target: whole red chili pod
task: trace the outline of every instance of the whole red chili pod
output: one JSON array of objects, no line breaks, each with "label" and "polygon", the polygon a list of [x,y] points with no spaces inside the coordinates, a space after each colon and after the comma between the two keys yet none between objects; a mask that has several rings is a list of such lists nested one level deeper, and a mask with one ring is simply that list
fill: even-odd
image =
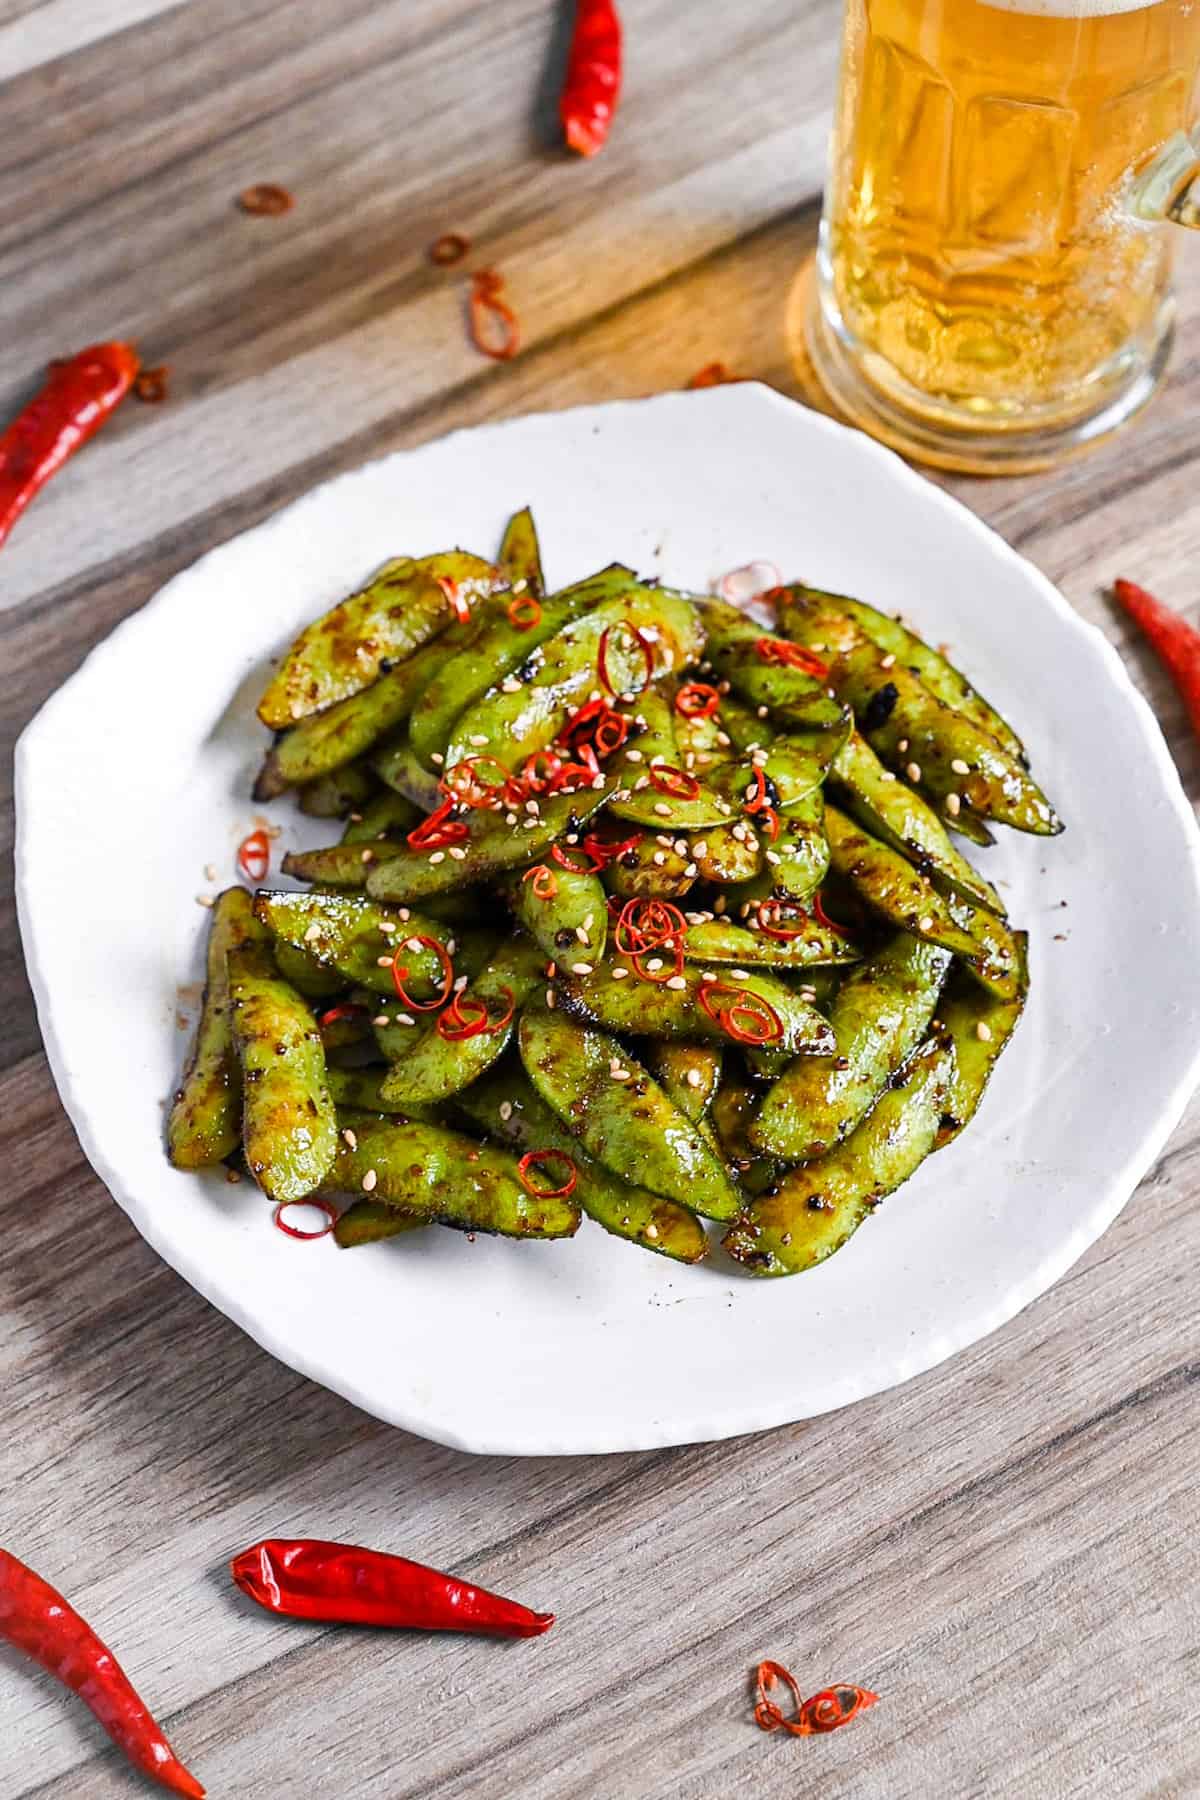
[{"label": "whole red chili pod", "polygon": [[592,156],[602,148],[608,136],[619,98],[622,74],[622,38],[620,22],[614,0],[578,0],[564,88],[560,100],[560,115],[568,146],[583,156]]},{"label": "whole red chili pod", "polygon": [[537,1613],[515,1602],[408,1559],[362,1547],[312,1539],[290,1540],[266,1539],[235,1556],[229,1566],[238,1587],[267,1610],[292,1617],[323,1622],[431,1630],[450,1630],[517,1638],[541,1635],[554,1623],[554,1614]]},{"label": "whole red chili pod", "polygon": [[167,1789],[195,1800],[203,1800],[205,1789],[177,1758],[167,1739],[112,1654],[88,1624],[50,1584],[6,1550],[0,1549],[0,1636],[80,1696],[131,1763]]},{"label": "whole red chili pod", "polygon": [[0,436],[0,545],[4,542],[20,514],[50,478],[101,427],[128,392],[140,367],[137,353],[128,343],[100,343],[52,366],[42,389]]},{"label": "whole red chili pod", "polygon": [[1113,583],[1114,596],[1124,611],[1139,627],[1171,676],[1187,708],[1193,729],[1200,738],[1200,632],[1139,585],[1123,578]]}]

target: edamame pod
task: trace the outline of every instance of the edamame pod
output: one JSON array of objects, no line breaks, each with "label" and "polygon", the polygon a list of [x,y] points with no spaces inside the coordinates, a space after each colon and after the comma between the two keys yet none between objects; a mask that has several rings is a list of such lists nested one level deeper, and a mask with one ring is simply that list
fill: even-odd
[{"label": "edamame pod", "polygon": [[247,939],[231,947],[228,953],[231,1033],[242,1072],[242,1141],[249,1170],[267,1196],[278,1204],[303,1197],[316,1189],[332,1163],[337,1143],[337,1119],[326,1081],[324,1048],[313,1014],[302,998],[280,977],[267,943]]},{"label": "edamame pod", "polygon": [[902,854],[875,840],[834,807],[826,805],[825,828],[833,872],[846,882],[867,908],[889,926],[941,945],[973,961],[977,956],[977,946],[971,933],[956,923],[949,900],[937,892],[928,877],[917,871]]},{"label": "edamame pod", "polygon": [[798,968],[813,964],[849,963],[859,961],[862,953],[849,938],[811,917],[788,918],[787,925],[790,935],[784,940],[773,938],[751,916],[747,929],[720,918],[691,926],[684,941],[684,956],[690,961],[712,965],[727,964],[781,968]]},{"label": "edamame pod", "polygon": [[683,851],[676,849],[675,840],[664,833],[642,833],[639,841],[603,870],[601,878],[606,889],[621,899],[652,897],[678,899],[689,891],[698,878],[698,866],[691,858],[690,847]]},{"label": "edamame pod", "polygon": [[[734,983],[715,981],[711,971],[687,964],[683,974],[672,979],[684,985],[676,987],[641,979],[625,958],[619,957],[586,975],[559,975],[556,983],[561,1008],[575,1018],[600,1025],[610,1032],[641,1037],[728,1040],[730,1034],[719,1018],[734,998],[726,990],[733,986],[752,1009],[756,998],[761,1004],[757,1015],[766,1022],[768,1008],[778,1022],[780,1036],[770,1044],[773,1051],[790,1056],[822,1056],[834,1052],[835,1038],[829,1022],[791,989],[768,974],[747,972]],[[705,988],[721,987],[720,1001],[710,1014],[701,1002]]]},{"label": "edamame pod", "polygon": [[1002,1000],[973,982],[957,977],[938,1006],[939,1020],[954,1042],[956,1053],[955,1071],[938,1134],[938,1149],[956,1137],[973,1118],[981,1102],[996,1063],[1011,1038],[1022,1013],[1028,993],[1027,935],[1023,932],[1014,934],[1018,960],[1017,991],[1011,999]]},{"label": "edamame pod", "polygon": [[525,507],[511,517],[504,531],[498,560],[500,568],[515,594],[527,591],[534,598],[542,597],[545,589],[538,537],[530,507]]},{"label": "edamame pod", "polygon": [[693,1213],[672,1201],[626,1184],[585,1154],[529,1082],[520,1065],[495,1071],[459,1097],[459,1106],[476,1124],[522,1150],[553,1149],[571,1157],[578,1176],[572,1198],[590,1218],[609,1232],[673,1260],[693,1264],[705,1259],[709,1246],[704,1229]]},{"label": "edamame pod", "polygon": [[387,1106],[434,1103],[450,1098],[479,1078],[502,1054],[516,1031],[516,1016],[536,985],[545,981],[543,952],[532,940],[521,936],[507,942],[461,994],[462,1016],[473,1020],[480,1004],[486,1007],[490,1025],[471,1036],[446,1035],[444,1024],[431,1022],[384,1078],[381,1090]]},{"label": "edamame pod", "polygon": [[724,1057],[723,1046],[719,1043],[668,1042],[652,1044],[648,1050],[649,1066],[671,1100],[696,1124],[702,1124],[720,1086]]},{"label": "edamame pod", "polygon": [[296,797],[301,812],[309,816],[331,818],[340,818],[364,807],[378,788],[378,778],[364,762],[353,762],[298,788]]},{"label": "edamame pod", "polygon": [[411,1217],[383,1203],[362,1199],[353,1203],[340,1214],[331,1235],[341,1248],[354,1247],[382,1240],[425,1227],[430,1222],[426,1219]]},{"label": "edamame pod", "polygon": [[760,873],[731,887],[727,896],[730,907],[740,915],[745,907],[756,913],[760,907],[778,901],[785,916],[788,906],[805,906],[828,873],[830,854],[824,827],[824,796],[819,787],[781,816],[778,837],[769,843]]},{"label": "edamame pod", "polygon": [[757,1148],[791,1162],[806,1162],[824,1155],[860,1123],[898,1068],[903,1065],[928,1030],[951,958],[947,950],[900,933],[876,954],[847,973],[832,1004],[830,1019],[837,1045],[836,1055],[819,1059],[797,1059],[769,1090],[748,1136]]},{"label": "edamame pod", "polygon": [[773,635],[739,609],[721,600],[705,600],[699,608],[706,633],[706,655],[722,678],[752,707],[766,706],[779,721],[789,727],[812,730],[828,730],[838,727],[844,719],[844,705],[829,696],[827,680],[764,655],[762,646],[773,644]]},{"label": "edamame pod", "polygon": [[396,910],[355,895],[303,893],[263,890],[254,899],[255,916],[279,939],[307,953],[325,968],[336,969],[347,980],[388,996],[395,993],[392,969],[393,953],[403,944],[405,953],[398,960],[409,969],[406,985],[416,998],[424,1000],[441,990],[443,964],[435,951],[410,941],[420,937],[431,938],[446,949],[455,936],[455,929],[413,912],[404,920]]},{"label": "edamame pod", "polygon": [[421,1121],[379,1119],[368,1113],[349,1112],[339,1115],[343,1127],[334,1162],[320,1188],[322,1195],[363,1192],[364,1188],[377,1203],[392,1204],[407,1216],[467,1230],[521,1238],[556,1238],[573,1236],[581,1219],[578,1207],[568,1197],[540,1197],[526,1190],[512,1156],[446,1128]]},{"label": "edamame pod", "polygon": [[794,586],[782,591],[779,606],[782,627],[791,639],[821,651],[831,663],[833,685],[852,708],[863,736],[886,763],[932,795],[944,807],[966,809],[1015,829],[1050,836],[1063,829],[1049,802],[1022,766],[973,721],[943,705],[909,669],[896,660],[885,662],[885,654],[846,614],[825,603],[823,594]]},{"label": "edamame pod", "polygon": [[[598,874],[561,865],[553,859],[506,878],[503,889],[517,920],[538,941],[545,958],[568,966],[577,960],[594,963],[604,956],[608,920],[606,891]],[[568,859],[582,855],[576,846],[565,846]]]},{"label": "edamame pod", "polygon": [[206,957],[206,980],[196,1034],[181,1085],[175,1094],[167,1125],[167,1147],[170,1160],[177,1168],[194,1169],[215,1166],[233,1153],[239,1145],[242,1107],[241,1080],[231,1031],[227,955],[243,943],[266,942],[268,936],[253,914],[251,897],[242,888],[232,888],[220,894],[212,910]]},{"label": "edamame pod", "polygon": [[942,1035],[926,1041],[856,1130],[826,1156],[787,1174],[771,1193],[756,1200],[723,1238],[725,1250],[750,1273],[758,1275],[789,1275],[809,1269],[840,1249],[879,1202],[911,1177],[933,1149],[940,1119],[953,1083],[955,1046]]},{"label": "edamame pod", "polygon": [[641,1185],[708,1218],[734,1218],[741,1202],[726,1172],[701,1133],[616,1039],[601,1031],[579,1026],[545,1005],[531,1004],[525,1008],[518,1035],[522,1061],[535,1088],[587,1151],[622,1180],[635,1174]]},{"label": "edamame pod", "polygon": [[631,741],[616,765],[620,780],[620,797],[613,800],[611,810],[615,816],[660,833],[675,834],[736,818],[735,803],[682,767],[671,708],[660,694],[648,693],[639,697],[635,714],[642,727],[637,738]]},{"label": "edamame pod", "polygon": [[284,729],[372,685],[387,660],[403,660],[450,623],[454,614],[444,581],[469,605],[503,584],[499,571],[478,557],[457,550],[416,559],[398,558],[383,566],[366,587],[351,595],[306,628],[294,642],[268,686],[258,708],[259,717],[269,728]]}]

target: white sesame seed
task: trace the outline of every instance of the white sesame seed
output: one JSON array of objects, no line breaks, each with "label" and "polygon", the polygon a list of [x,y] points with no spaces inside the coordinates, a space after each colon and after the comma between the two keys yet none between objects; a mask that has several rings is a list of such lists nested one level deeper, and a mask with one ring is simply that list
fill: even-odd
[{"label": "white sesame seed", "polygon": [[452,985],[452,991],[456,993],[460,993],[465,989],[468,984],[468,976],[464,975],[457,976]]},{"label": "white sesame seed", "polygon": [[890,653],[881,658],[881,666],[885,669],[890,669],[895,663],[896,659],[894,654]]},{"label": "white sesame seed", "polygon": [[381,956],[376,959],[378,968],[388,968],[393,966],[394,957],[389,956]]},{"label": "white sesame seed", "polygon": [[766,705],[761,705],[756,708],[756,716],[761,719],[768,717],[769,709]]},{"label": "white sesame seed", "polygon": [[612,1057],[609,1064],[610,1072],[615,1074],[623,1066],[618,1058]]},{"label": "white sesame seed", "polygon": [[652,859],[655,865],[660,866],[664,865],[666,861],[666,853],[660,850],[654,852]]},{"label": "white sesame seed", "polygon": [[581,976],[586,976],[593,973],[593,965],[583,961],[579,961],[571,964],[571,972],[576,975]]},{"label": "white sesame seed", "polygon": [[707,984],[720,980],[718,975],[715,971],[707,970],[700,975],[700,981],[701,985]]},{"label": "white sesame seed", "polygon": [[411,916],[410,908],[405,907],[398,908],[398,916],[400,920],[406,922],[410,920]]},{"label": "white sesame seed", "polygon": [[322,934],[322,928],[320,924],[314,921],[306,930],[304,934],[304,941],[308,943],[314,942],[320,938]]},{"label": "white sesame seed", "polygon": [[731,835],[738,841],[744,843],[748,835],[747,829],[744,824],[738,823],[731,828]]},{"label": "white sesame seed", "polygon": [[415,952],[420,950],[422,946],[420,938],[416,936],[407,938],[405,947]]},{"label": "white sesame seed", "polygon": [[613,967],[612,972],[612,978],[615,980],[620,980],[628,978],[630,971],[624,966],[618,965]]},{"label": "white sesame seed", "polygon": [[518,824],[518,815],[512,811],[508,811],[505,816],[505,822],[511,826]]},{"label": "white sesame seed", "polygon": [[975,1034],[978,1039],[983,1042],[989,1042],[992,1038],[992,1032],[990,1028],[984,1021],[980,1020],[975,1024]]},{"label": "white sesame seed", "polygon": [[651,957],[647,962],[647,968],[652,972],[658,972],[663,966],[663,962],[661,958]]},{"label": "white sesame seed", "polygon": [[581,926],[575,927],[575,935],[578,942],[585,945],[589,944],[589,936],[587,931]]},{"label": "white sesame seed", "polygon": [[405,1026],[412,1026],[416,1023],[413,1015],[406,1012],[398,1012],[395,1016],[395,1022]]},{"label": "white sesame seed", "polygon": [[698,873],[698,869],[695,862],[690,862],[685,866],[684,873],[685,878],[694,879]]},{"label": "white sesame seed", "polygon": [[667,988],[675,990],[685,990],[687,986],[686,978],[680,975],[676,975],[669,978],[665,985]]},{"label": "white sesame seed", "polygon": [[670,809],[669,805],[661,801],[654,803],[653,810],[656,815],[667,817],[670,816]]},{"label": "white sesame seed", "polygon": [[897,746],[899,753],[903,754],[909,749],[909,740],[904,738],[899,741]]},{"label": "white sesame seed", "polygon": [[467,850],[460,845],[450,847],[449,854],[452,859],[459,861],[465,860],[467,856]]},{"label": "white sesame seed", "polygon": [[750,978],[748,970],[736,968],[730,971],[731,978],[739,980],[746,980]]},{"label": "white sesame seed", "polygon": [[708,853],[708,844],[706,840],[702,840],[695,843],[693,847],[693,853],[696,858],[704,858]]},{"label": "white sesame seed", "polygon": [[539,804],[537,800],[531,798],[525,801],[525,810],[530,813],[535,814],[539,812]]},{"label": "white sesame seed", "polygon": [[644,1236],[651,1241],[657,1240],[659,1233],[658,1227],[652,1222],[645,1227]]},{"label": "white sesame seed", "polygon": [[966,774],[970,773],[970,766],[966,761],[960,758],[956,758],[951,760],[951,770],[957,774]]},{"label": "white sesame seed", "polygon": [[921,766],[913,761],[906,765],[905,773],[907,777],[911,782],[916,783],[920,781],[921,777]]},{"label": "white sesame seed", "polygon": [[605,787],[607,778],[604,774],[599,774],[593,778],[591,785],[592,789],[597,791],[601,790]]},{"label": "white sesame seed", "polygon": [[918,921],[918,929],[923,933],[928,933],[933,927],[933,918],[927,915],[922,917]]},{"label": "white sesame seed", "polygon": [[506,1122],[511,1118],[513,1110],[513,1104],[507,1100],[500,1103],[498,1110],[500,1119]]},{"label": "white sesame seed", "polygon": [[439,850],[432,853],[428,859],[430,866],[436,866],[445,861],[445,853]]},{"label": "white sesame seed", "polygon": [[631,1073],[628,1069],[620,1068],[611,1071],[612,1079],[621,1082],[628,1081],[631,1077]]},{"label": "white sesame seed", "polygon": [[518,692],[522,684],[512,676],[507,676],[501,684],[501,688],[503,692],[510,693]]},{"label": "white sesame seed", "polygon": [[631,763],[639,763],[643,761],[644,757],[642,752],[636,749],[631,749],[625,752],[625,760]]},{"label": "white sesame seed", "polygon": [[692,1068],[686,1072],[685,1079],[688,1085],[694,1088],[699,1088],[702,1084],[702,1076],[700,1070]]},{"label": "white sesame seed", "polygon": [[202,894],[196,896],[197,904],[207,909],[211,909],[215,904],[215,897],[211,895]]},{"label": "white sesame seed", "polygon": [[552,1010],[556,1004],[556,996],[555,991],[552,987],[547,989],[545,998],[547,1007]]},{"label": "white sesame seed", "polygon": [[371,1168],[366,1171],[362,1178],[362,1190],[369,1193],[375,1190],[378,1178],[375,1168]]},{"label": "white sesame seed", "polygon": [[372,1025],[376,1027],[386,1027],[390,1022],[388,1014],[379,1014],[371,1020]]},{"label": "white sesame seed", "polygon": [[731,737],[722,730],[718,730],[716,734],[716,741],[722,747],[729,747],[732,742]]},{"label": "white sesame seed", "polygon": [[765,853],[765,857],[768,863],[774,866],[778,866],[781,860],[779,854],[769,849]]},{"label": "white sesame seed", "polygon": [[210,863],[205,866],[204,871],[205,879],[211,882],[218,880],[218,872],[214,864]]},{"label": "white sesame seed", "polygon": [[431,754],[430,759],[432,763],[438,766],[444,765],[445,758],[443,753],[435,752]]},{"label": "white sesame seed", "polygon": [[945,799],[945,807],[947,812],[953,817],[957,817],[961,810],[961,799],[957,792],[950,792]]},{"label": "white sesame seed", "polygon": [[397,928],[394,922],[387,920],[381,920],[378,928],[382,936],[389,937],[393,935]]},{"label": "white sesame seed", "polygon": [[642,791],[650,786],[650,779],[648,775],[643,774],[637,778],[634,784],[634,792]]},{"label": "white sesame seed", "polygon": [[528,816],[522,822],[523,829],[532,830],[537,829],[540,822],[538,818]]},{"label": "white sesame seed", "polygon": [[525,591],[528,585],[526,578],[522,578],[513,584],[511,591],[515,594],[518,594]]},{"label": "white sesame seed", "polygon": [[348,1148],[352,1150],[357,1149],[357,1137],[354,1131],[349,1128],[344,1128],[341,1135]]},{"label": "white sesame seed", "polygon": [[488,740],[486,734],[477,733],[470,736],[469,741],[473,746],[481,747],[487,744]]},{"label": "white sesame seed", "polygon": [[593,928],[595,920],[594,912],[590,911],[585,916],[582,922],[582,926],[577,928],[577,932],[582,932],[583,936],[581,941],[587,941],[587,936]]},{"label": "white sesame seed", "polygon": [[893,782],[897,779],[896,775],[891,770],[885,770],[881,772],[881,777],[884,781]]},{"label": "white sesame seed", "polygon": [[366,848],[361,853],[360,860],[365,865],[369,864],[375,860],[376,853],[371,848]]}]

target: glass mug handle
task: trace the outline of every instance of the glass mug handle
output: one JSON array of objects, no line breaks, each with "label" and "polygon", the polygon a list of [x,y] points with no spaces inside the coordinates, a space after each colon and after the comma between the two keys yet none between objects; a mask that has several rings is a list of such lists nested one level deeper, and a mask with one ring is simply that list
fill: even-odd
[{"label": "glass mug handle", "polygon": [[1130,209],[1137,218],[1149,222],[1169,221],[1191,228],[1200,227],[1200,124],[1190,134],[1179,130],[1168,140],[1149,164],[1135,175],[1129,198]]}]

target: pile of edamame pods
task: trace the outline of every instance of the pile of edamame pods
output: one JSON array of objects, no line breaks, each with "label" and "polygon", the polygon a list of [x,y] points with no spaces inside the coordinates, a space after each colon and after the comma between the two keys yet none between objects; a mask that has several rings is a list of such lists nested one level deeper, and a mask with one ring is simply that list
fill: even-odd
[{"label": "pile of edamame pods", "polygon": [[177,1167],[243,1166],[277,1207],[315,1196],[344,1247],[436,1224],[540,1240],[573,1235],[583,1215],[641,1247],[690,1264],[711,1253],[708,1220],[744,1272],[771,1276],[807,1270],[841,1247],[872,1210],[968,1124],[1022,1012],[1028,985],[1026,938],[950,834],[987,846],[993,825],[1046,836],[1062,829],[1012,729],[942,653],[873,605],[794,583],[762,595],[773,629],[724,599],[679,593],[617,564],[548,594],[529,510],[511,519],[495,564],[461,550],[394,562],[303,632],[275,669],[258,711],[275,736],[254,792],[260,801],[293,791],[306,815],[346,820],[340,841],[287,855],[282,867],[308,890],[230,888],[213,907],[204,1005],[193,1052],[169,1119],[168,1150]]}]

